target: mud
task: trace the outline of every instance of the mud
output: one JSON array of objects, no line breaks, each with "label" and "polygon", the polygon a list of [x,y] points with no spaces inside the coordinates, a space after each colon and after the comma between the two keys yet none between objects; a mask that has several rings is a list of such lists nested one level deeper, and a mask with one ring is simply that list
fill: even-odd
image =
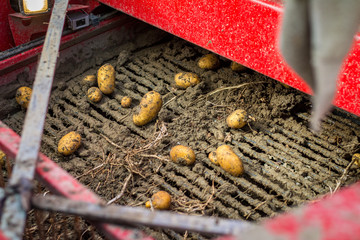
[{"label": "mud", "polygon": [[[67,81],[56,83],[52,92],[44,133],[41,151],[51,158],[80,181],[108,201],[121,192],[126,178],[131,175],[123,196],[115,202],[122,205],[143,206],[153,193],[160,190],[168,191],[173,199],[171,209],[176,212],[257,221],[274,216],[306,202],[316,199],[334,189],[353,153],[359,151],[359,119],[338,110],[333,111],[323,124],[323,131],[317,135],[310,132],[308,126],[310,107],[309,96],[250,70],[238,73],[231,71],[229,60],[221,58],[220,67],[215,70],[204,70],[197,67],[197,60],[209,52],[180,39],[170,36],[158,38],[144,38],[122,47],[116,56],[104,62],[99,55],[98,62],[113,64],[116,70],[116,88],[113,94],[104,96],[100,103],[94,104],[87,100],[86,93],[88,87],[81,85],[81,79],[87,75],[96,73],[96,66]],[[142,127],[136,127],[132,122],[133,109],[138,105],[143,95],[152,90],[158,91],[163,97],[163,106],[157,119]],[[229,144],[244,163],[245,173],[242,177],[233,177],[207,159],[208,154],[222,144]],[[69,131],[76,131],[81,134],[83,141],[81,148],[72,155],[65,158],[56,152],[58,140]],[[179,144],[191,147],[196,152],[196,163],[191,166],[179,165],[169,161],[170,148]],[[184,90],[175,88],[173,76],[180,71],[194,72],[200,76],[202,83]],[[239,130],[228,129],[224,120],[230,113],[239,108],[245,109],[249,113],[248,125]],[[25,112],[11,102],[16,112],[1,120],[20,134]],[[172,231],[144,228],[143,230],[157,239],[181,239],[184,235]],[[359,180],[359,168],[351,167],[345,186]],[[129,96],[134,99],[130,109],[121,108],[122,96]],[[204,238],[196,234],[190,234],[188,238],[199,239]],[[229,90],[221,90],[222,87],[239,86]]]}]

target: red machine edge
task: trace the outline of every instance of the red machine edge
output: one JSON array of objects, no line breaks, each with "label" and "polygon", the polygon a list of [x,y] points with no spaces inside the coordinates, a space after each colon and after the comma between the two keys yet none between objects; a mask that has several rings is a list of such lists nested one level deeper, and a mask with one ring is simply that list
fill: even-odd
[{"label": "red machine edge", "polygon": [[[237,1],[227,0],[223,1],[209,0],[190,0],[186,1],[174,0],[101,0],[99,1],[157,27],[241,64],[256,71],[289,85],[306,93],[311,94],[309,87],[285,64],[280,54],[277,44],[277,40],[282,12],[282,6],[279,0],[241,0]],[[360,116],[360,90],[359,85],[360,73],[359,69],[360,59],[360,37],[356,36],[354,46],[345,62],[340,78],[338,91],[334,105],[354,114]]]}]

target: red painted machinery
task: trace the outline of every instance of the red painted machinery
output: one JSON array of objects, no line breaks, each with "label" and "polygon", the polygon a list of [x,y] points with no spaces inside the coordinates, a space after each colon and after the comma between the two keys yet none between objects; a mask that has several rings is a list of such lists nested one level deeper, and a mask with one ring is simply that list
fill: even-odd
[{"label": "red painted machinery", "polygon": [[[282,9],[281,0],[227,0],[223,1],[207,0],[99,0],[72,0],[68,6],[66,26],[61,41],[59,61],[64,61],[78,49],[91,46],[100,49],[99,40],[111,44],[110,35],[117,41],[123,42],[129,40],[137,31],[132,29],[132,20],[124,15],[117,15],[113,12],[100,16],[105,4],[111,7],[182,38],[286,84],[310,94],[309,88],[284,62],[278,50],[277,39]],[[360,239],[360,184],[348,188],[331,197],[304,207],[299,211],[278,217],[244,232],[239,239],[261,239],[305,239],[314,229],[320,239]],[[26,71],[30,79],[34,80],[38,57],[42,49],[43,37],[46,32],[51,11],[38,15],[24,15],[22,10],[14,8],[13,0],[0,1],[0,52],[0,87],[18,79],[20,73]],[[99,203],[98,197],[82,186],[45,156],[41,155],[36,170],[37,177],[53,191],[70,199]],[[360,38],[357,36],[352,50],[345,62],[340,77],[338,93],[334,105],[360,117],[360,90],[359,86],[360,72],[358,71],[360,62]],[[0,148],[11,157],[16,155],[20,137],[0,123]],[[151,239],[143,235],[117,227],[99,224],[100,229],[111,239]],[[1,235],[0,239],[7,239]],[[233,239],[224,237],[220,239]]]}]

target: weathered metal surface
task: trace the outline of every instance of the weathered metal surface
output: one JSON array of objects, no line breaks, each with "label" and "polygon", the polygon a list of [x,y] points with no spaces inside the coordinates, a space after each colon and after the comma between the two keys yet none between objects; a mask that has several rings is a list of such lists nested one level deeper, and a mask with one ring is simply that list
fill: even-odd
[{"label": "weathered metal surface", "polygon": [[23,233],[25,227],[27,211],[29,210],[29,203],[32,192],[33,184],[32,182],[38,157],[45,118],[54,74],[66,12],[68,0],[58,0],[54,2],[54,7],[51,16],[50,21],[38,67],[32,94],[26,116],[18,153],[16,157],[15,165],[10,179],[5,191],[5,197],[1,219],[1,228],[3,232],[8,238],[15,239],[22,239]]},{"label": "weathered metal surface", "polygon": [[[51,160],[39,152],[39,159],[36,166],[36,178],[53,193],[61,195],[72,200],[81,201],[99,204],[103,202],[99,197],[80,183],[73,177]],[[108,239],[127,240],[135,239],[148,240],[152,240],[152,238],[145,236],[141,231],[134,229],[128,229],[108,224],[97,223],[96,226]],[[10,158],[15,158],[16,154],[17,154],[20,141],[20,137],[12,130],[0,121],[0,149]]]},{"label": "weathered metal surface", "polygon": [[175,213],[167,211],[151,211],[148,209],[141,207],[132,207],[111,205],[99,204],[92,204],[78,201],[74,201],[59,197],[49,195],[45,197],[38,196],[33,197],[31,201],[33,207],[48,211],[52,211],[81,216],[89,220],[95,221],[99,221],[108,223],[138,225],[153,227],[159,227],[182,231],[190,231],[205,234],[227,234],[238,235],[246,229],[250,228],[252,225],[243,221],[220,218],[199,216],[192,216]]},{"label": "weathered metal surface", "polygon": [[[173,0],[99,0],[102,2],[121,11],[189,41],[232,60],[236,61],[252,69],[307,93],[311,93],[309,88],[284,62],[279,51],[277,40],[282,12],[282,5],[276,0],[241,0],[237,1],[227,0],[223,1],[209,0],[199,1],[193,0],[187,1]],[[356,36],[354,47],[344,64],[334,105],[357,115],[360,115],[360,90],[359,86],[360,73],[359,69],[360,59],[360,37]]]}]

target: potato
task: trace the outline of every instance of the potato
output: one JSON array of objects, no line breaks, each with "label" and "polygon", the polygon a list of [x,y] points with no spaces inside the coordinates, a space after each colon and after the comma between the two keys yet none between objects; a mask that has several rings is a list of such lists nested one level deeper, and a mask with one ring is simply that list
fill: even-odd
[{"label": "potato", "polygon": [[73,153],[80,147],[81,143],[81,135],[76,132],[72,131],[65,135],[61,138],[58,144],[58,152],[66,156],[71,154]]},{"label": "potato", "polygon": [[247,124],[246,119],[247,119],[247,115],[246,111],[242,109],[238,109],[233,112],[227,117],[226,122],[229,127],[232,128],[238,129],[243,127]]},{"label": "potato", "polygon": [[105,94],[110,94],[114,91],[115,87],[115,71],[114,67],[110,64],[106,64],[102,66],[99,68],[97,75],[98,86],[101,91]]},{"label": "potato", "polygon": [[154,119],[156,117],[162,106],[162,99],[160,94],[154,91],[149,91],[151,92],[146,93],[140,102],[140,104],[136,111],[136,112],[133,116],[133,120],[134,124],[138,126],[142,126],[148,123]]},{"label": "potato", "polygon": [[208,157],[212,163],[213,162],[215,165],[219,165],[219,163],[216,156],[216,151],[211,152],[208,156]]},{"label": "potato", "polygon": [[92,87],[88,89],[87,96],[90,101],[96,103],[101,101],[102,97],[102,93],[99,88],[95,87]]},{"label": "potato", "polygon": [[211,53],[212,54],[208,54],[200,58],[198,62],[198,66],[203,69],[208,69],[212,70],[218,68],[220,64],[220,62],[217,56],[216,55]]},{"label": "potato", "polygon": [[127,108],[131,106],[132,100],[130,97],[126,96],[122,98],[121,101],[121,105],[123,108]]},{"label": "potato", "polygon": [[170,152],[170,157],[173,162],[178,163],[184,165],[190,165],[194,163],[195,161],[195,154],[193,150],[189,147],[181,145],[176,145],[178,146],[173,147]]},{"label": "potato", "polygon": [[230,66],[231,70],[235,72],[240,72],[246,70],[246,67],[238,63],[233,61]]},{"label": "potato", "polygon": [[360,153],[356,153],[352,156],[352,160],[355,159],[354,162],[356,165],[360,167]]},{"label": "potato", "polygon": [[5,165],[6,157],[5,153],[0,150],[0,167],[3,167]]},{"label": "potato", "polygon": [[[154,209],[165,210],[170,208],[171,201],[171,197],[170,194],[164,191],[160,191],[156,193],[151,197],[151,199],[152,205]],[[145,204],[146,208],[150,208],[151,206],[150,201],[147,201]]]},{"label": "potato", "polygon": [[82,81],[83,84],[87,86],[91,87],[96,85],[96,82],[97,80],[95,75],[88,75],[84,77]]},{"label": "potato", "polygon": [[24,86],[17,89],[16,94],[16,100],[18,104],[22,107],[26,109],[27,108],[30,101],[31,96],[32,92],[32,89]]},{"label": "potato", "polygon": [[216,151],[216,156],[220,166],[226,171],[230,173],[231,175],[236,176],[243,174],[244,170],[244,168],[241,160],[233,151],[230,146],[226,145],[221,145],[223,146],[218,147]]},{"label": "potato", "polygon": [[181,73],[177,73],[174,78],[176,86],[177,86],[180,88],[185,89],[188,87],[196,85],[200,82],[200,79],[197,74],[189,72],[179,72]]}]

